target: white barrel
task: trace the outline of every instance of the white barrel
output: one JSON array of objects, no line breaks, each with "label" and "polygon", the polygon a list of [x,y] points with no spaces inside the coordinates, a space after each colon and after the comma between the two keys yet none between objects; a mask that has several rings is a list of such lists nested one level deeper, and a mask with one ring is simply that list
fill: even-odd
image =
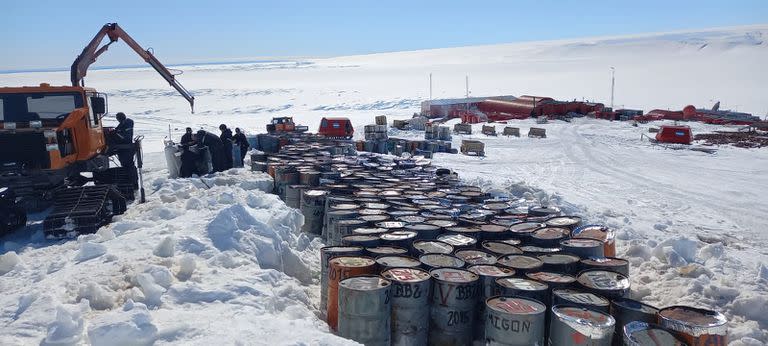
[{"label": "white barrel", "polygon": [[165,156],[170,178],[174,179],[179,177],[180,173],[181,164],[181,160],[179,154],[179,149],[174,145],[170,144],[165,146],[164,151]]},{"label": "white barrel", "polygon": [[553,306],[548,339],[549,345],[554,346],[591,345],[592,346],[611,346],[615,325],[615,321],[612,316],[605,313],[579,307],[569,306]]},{"label": "white barrel", "polygon": [[378,276],[358,276],[345,279],[339,283],[338,318],[338,332],[339,336],[350,339],[369,346],[379,345],[384,346],[390,346],[391,306],[391,282]]},{"label": "white barrel", "polygon": [[485,317],[484,321],[485,341],[490,345],[526,346],[531,345],[545,345],[546,306],[542,303],[533,299],[517,297],[502,297],[489,298],[485,302]]}]

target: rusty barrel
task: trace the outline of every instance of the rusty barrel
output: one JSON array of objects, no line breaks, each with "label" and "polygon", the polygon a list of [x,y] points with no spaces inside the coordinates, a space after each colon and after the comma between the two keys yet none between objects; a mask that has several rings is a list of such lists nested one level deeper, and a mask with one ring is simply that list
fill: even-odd
[{"label": "rusty barrel", "polygon": [[560,305],[551,307],[552,315],[548,337],[548,345],[553,346],[611,346],[615,323],[614,318],[608,314],[580,307]]},{"label": "rusty barrel", "polygon": [[629,262],[624,259],[612,257],[597,257],[595,258],[591,258],[581,259],[580,264],[581,270],[591,270],[595,269],[611,271],[617,272],[629,278]]},{"label": "rusty barrel", "polygon": [[332,258],[342,256],[358,256],[363,254],[363,248],[355,246],[327,246],[320,249],[321,257],[320,261],[321,271],[320,281],[321,291],[320,309],[323,316],[327,316],[328,292],[328,277],[330,261]]},{"label": "rusty barrel", "polygon": [[585,290],[605,297],[609,299],[625,298],[629,296],[630,288],[630,280],[625,276],[616,272],[601,270],[587,270],[580,273],[577,278],[578,285]]},{"label": "rusty barrel", "polygon": [[513,238],[520,240],[524,243],[529,242],[531,239],[532,235],[535,230],[545,226],[544,224],[538,222],[534,222],[520,221],[522,222],[513,223],[509,228],[508,234]]},{"label": "rusty barrel", "polygon": [[461,234],[443,234],[439,236],[438,235],[437,240],[447,243],[453,246],[455,250],[468,249],[472,249],[476,247],[477,241],[475,238]]},{"label": "rusty barrel", "polygon": [[552,301],[551,305],[567,305],[586,308],[606,313],[609,313],[610,301],[607,299],[598,295],[584,291],[567,288],[558,288],[552,290]]},{"label": "rusty barrel", "polygon": [[675,332],[676,336],[684,341],[691,346],[718,345],[727,345],[727,321],[724,315],[718,312],[709,310],[685,306],[672,306],[660,310],[658,315],[659,325]]},{"label": "rusty barrel", "polygon": [[616,327],[614,335],[614,343],[620,344],[622,339],[624,326],[633,321],[639,321],[649,323],[657,323],[657,318],[659,309],[655,307],[636,300],[625,298],[619,298],[611,301],[610,306],[610,313],[616,320]]},{"label": "rusty barrel", "polygon": [[429,270],[440,268],[460,268],[464,267],[466,263],[461,259],[455,256],[447,254],[430,253],[418,257],[421,264],[422,269]]},{"label": "rusty barrel", "polygon": [[276,167],[274,181],[275,179],[275,193],[283,200],[285,200],[285,196],[286,190],[289,185],[295,185],[299,183],[299,173],[292,167],[288,166]]},{"label": "rusty barrel", "polygon": [[423,270],[415,268],[392,268],[383,272],[382,276],[392,282],[392,316],[391,341],[392,345],[407,346],[419,346],[427,344],[429,332],[429,297],[432,287],[432,282],[430,274]]},{"label": "rusty barrel", "polygon": [[475,320],[474,310],[478,300],[479,292],[478,283],[479,277],[470,271],[454,268],[439,268],[430,271],[433,281],[430,315],[429,345],[441,346],[468,345],[472,343]]},{"label": "rusty barrel", "polygon": [[304,190],[302,196],[300,206],[301,211],[304,216],[304,223],[302,226],[302,231],[308,233],[319,236],[322,234],[323,221],[325,210],[324,211],[325,198],[327,194],[327,191],[319,190]]},{"label": "rusty barrel", "polygon": [[453,253],[453,246],[444,242],[439,241],[435,240],[418,240],[411,243],[415,254],[422,255],[431,253],[448,254]]},{"label": "rusty barrel", "polygon": [[484,341],[489,345],[520,346],[539,345],[544,346],[546,337],[545,320],[547,309],[543,303],[529,298],[500,296],[487,299],[485,303],[484,332]]},{"label": "rusty barrel", "polygon": [[[493,265],[480,264],[470,266],[466,269],[478,275],[479,279],[479,288],[480,292],[479,297],[479,302],[484,302],[497,294],[495,281],[499,278],[514,276],[514,270]],[[485,304],[480,304],[478,308],[475,310],[477,323],[475,325],[474,340],[481,342],[485,340],[485,327],[484,323],[485,313]]]},{"label": "rusty barrel", "polygon": [[562,252],[572,254],[581,258],[602,257],[604,256],[604,247],[602,242],[596,239],[586,238],[572,238],[563,240],[560,243],[560,247],[562,248]]},{"label": "rusty barrel", "polygon": [[414,258],[402,255],[384,255],[376,258],[376,261],[379,266],[380,272],[391,268],[417,268],[421,265],[420,261]]},{"label": "rusty barrel", "polygon": [[596,239],[602,242],[604,247],[604,257],[612,257],[616,256],[615,234],[615,230],[603,225],[586,225],[577,228],[572,231],[571,236],[574,238],[589,238]]},{"label": "rusty barrel", "polygon": [[332,330],[337,330],[339,301],[338,303],[339,291],[339,283],[343,280],[350,277],[371,274],[375,274],[376,264],[372,258],[359,256],[344,256],[331,259],[329,263],[328,284],[327,315],[327,322]]},{"label": "rusty barrel", "polygon": [[522,254],[524,252],[515,246],[502,241],[482,241],[481,247],[483,250],[493,254],[498,257],[506,255],[518,254]]},{"label": "rusty barrel", "polygon": [[300,184],[308,186],[313,187],[319,186],[320,176],[320,172],[314,171],[303,171],[301,172],[300,173]]},{"label": "rusty barrel", "polygon": [[386,346],[390,345],[391,307],[391,282],[378,276],[355,276],[343,280],[339,283],[338,298],[338,335],[366,345],[377,345]]},{"label": "rusty barrel", "polygon": [[497,263],[502,266],[513,269],[517,273],[520,275],[524,275],[525,273],[539,271],[543,266],[543,262],[537,258],[531,256],[521,255],[506,255],[498,258]]},{"label": "rusty barrel", "polygon": [[470,249],[463,250],[459,250],[455,252],[455,255],[465,261],[466,265],[492,265],[496,264],[496,256],[486,252],[478,250]]},{"label": "rusty barrel", "polygon": [[[641,321],[632,321],[619,330],[618,326],[616,331],[621,330],[622,337],[618,339],[623,341],[623,345],[630,346],[688,346],[675,336],[673,332],[658,325]],[[618,340],[615,344],[622,345]]]}]

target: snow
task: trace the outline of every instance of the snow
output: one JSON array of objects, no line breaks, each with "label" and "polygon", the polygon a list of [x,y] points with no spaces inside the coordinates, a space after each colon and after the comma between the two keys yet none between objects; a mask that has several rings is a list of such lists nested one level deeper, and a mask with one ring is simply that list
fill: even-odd
[{"label": "snow", "polygon": [[[317,316],[320,242],[300,233],[303,216],[269,193],[273,184],[267,175],[236,169],[198,179],[167,179],[162,140],[170,134],[177,141],[185,126],[215,130],[221,122],[253,134],[265,132],[265,123],[273,116],[294,116],[296,121],[316,129],[322,116],[350,116],[359,136],[376,115],[387,115],[388,120],[409,118],[429,96],[428,74],[433,73],[435,98],[463,97],[465,76],[469,75],[471,95],[534,94],[563,99],[585,99],[607,102],[610,90],[610,66],[616,67],[616,107],[678,109],[688,104],[706,108],[719,99],[724,107],[765,115],[767,93],[768,25],[702,31],[482,46],[266,63],[187,66],[179,80],[196,95],[197,112],[190,116],[188,106],[151,68],[89,71],[88,85],[109,94],[110,110],[126,112],[136,121],[136,132],[144,135],[146,204],[136,204],[97,233],[69,241],[46,241],[42,236],[39,214],[29,229],[3,238],[0,270],[0,344],[303,344],[320,345],[355,344],[332,335]],[[631,261],[632,296],[659,307],[686,304],[718,310],[727,315],[732,345],[768,344],[768,239],[764,231],[768,223],[768,150],[721,147],[713,154],[655,146],[639,138],[655,123],[633,127],[626,123],[576,118],[572,123],[554,122],[537,126],[533,120],[510,121],[524,133],[531,127],[545,127],[547,139],[454,135],[453,144],[458,147],[462,139],[479,139],[486,144],[486,158],[437,153],[433,163],[456,170],[464,180],[493,192],[557,206],[590,222],[617,228],[618,255]],[[1,85],[68,84],[67,72],[0,74]],[[390,137],[422,138],[424,133],[390,130]],[[725,129],[721,126],[691,124],[694,133]]]}]

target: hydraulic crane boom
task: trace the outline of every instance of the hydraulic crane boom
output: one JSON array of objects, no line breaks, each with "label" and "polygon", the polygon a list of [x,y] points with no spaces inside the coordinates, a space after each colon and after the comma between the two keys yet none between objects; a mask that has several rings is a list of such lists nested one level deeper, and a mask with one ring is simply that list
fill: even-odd
[{"label": "hydraulic crane boom", "polygon": [[[83,50],[81,54],[76,58],[71,67],[71,81],[73,86],[80,86],[84,84],[83,79],[87,73],[89,66],[94,63],[99,56],[107,50],[111,44],[121,39],[150,65],[172,86],[189,102],[193,112],[194,110],[194,96],[177,81],[174,76],[149,50],[145,50],[116,23],[107,23],[101,29]],[[100,47],[102,39],[106,36],[109,38],[110,42]]]}]

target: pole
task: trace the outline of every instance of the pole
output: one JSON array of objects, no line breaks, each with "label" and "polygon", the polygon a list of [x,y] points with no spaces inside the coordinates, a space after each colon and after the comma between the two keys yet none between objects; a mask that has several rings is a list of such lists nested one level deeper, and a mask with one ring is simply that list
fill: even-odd
[{"label": "pole", "polygon": [[433,73],[430,73],[429,76],[429,100],[432,100],[433,94],[432,74]]},{"label": "pole", "polygon": [[615,68],[613,67],[611,67],[612,74],[611,83],[611,110],[614,111],[613,106],[614,108],[614,97],[615,77]]}]

